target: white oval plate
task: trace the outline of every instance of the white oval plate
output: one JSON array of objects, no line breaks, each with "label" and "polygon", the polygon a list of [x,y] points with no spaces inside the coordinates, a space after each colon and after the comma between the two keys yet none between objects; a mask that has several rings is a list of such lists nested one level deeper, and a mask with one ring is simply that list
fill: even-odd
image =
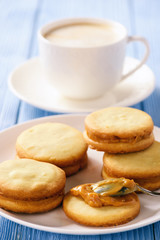
[{"label": "white oval plate", "polygon": [[[66,217],[61,207],[46,213],[36,214],[18,214],[7,211],[0,209],[0,214],[4,217],[10,220],[28,227],[51,232],[64,234],[87,235],[107,234],[131,230],[145,226],[160,220],[160,204],[159,197],[153,197],[141,194],[140,193],[141,210],[139,215],[135,219],[128,223],[120,226],[114,227],[89,227],[80,225]],[[58,122],[65,123],[83,131],[84,127],[84,115],[63,115],[61,116],[54,116],[37,119],[24,123],[25,124],[16,125],[6,130],[0,132],[0,162],[10,159],[14,158],[15,154],[15,144],[17,136],[24,130],[36,124],[49,121],[54,122]],[[88,167],[75,175],[71,177],[67,178],[66,191],[67,191],[72,187],[76,185],[88,182],[95,182],[102,179],[101,177],[102,159],[103,153],[92,150],[89,150],[88,153],[89,160]],[[156,127],[154,128],[156,139],[160,141],[160,129]]]},{"label": "white oval plate", "polygon": [[[30,104],[43,109],[50,111],[70,113],[79,112],[89,112],[94,111],[98,109],[107,107],[112,106],[130,106],[139,102],[143,100],[147,97],[153,92],[155,85],[155,78],[153,73],[150,68],[146,65],[144,65],[131,76],[126,79],[122,81],[114,88],[108,92],[103,96],[97,99],[83,101],[77,100],[73,100],[64,97],[59,94],[48,82],[43,72],[43,68],[41,64],[40,59],[37,57],[27,61],[23,64],[16,68],[11,74],[9,78],[9,87],[14,94],[19,98]],[[128,72],[129,70],[134,68],[139,62],[139,60],[132,58],[126,57],[124,67],[124,73]]]}]

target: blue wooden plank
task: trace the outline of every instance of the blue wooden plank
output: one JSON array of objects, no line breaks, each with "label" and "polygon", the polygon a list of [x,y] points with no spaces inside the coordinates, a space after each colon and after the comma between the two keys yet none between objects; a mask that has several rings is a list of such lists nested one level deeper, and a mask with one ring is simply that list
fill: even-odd
[{"label": "blue wooden plank", "polygon": [[134,234],[133,239],[142,240],[147,240],[145,239],[154,240],[153,226],[151,225],[147,226],[146,227],[135,230],[133,233]]},{"label": "blue wooden plank", "polygon": [[154,92],[144,103],[144,108],[146,112],[148,112],[151,116],[154,122],[155,126],[156,126],[160,127],[160,110],[159,112],[160,106],[160,88],[158,87],[157,87]]},{"label": "blue wooden plank", "polygon": [[[134,29],[135,27],[135,34],[138,34],[143,36],[146,37],[149,42],[150,46],[150,55],[147,63],[153,70],[156,75],[157,79],[157,84],[159,87],[160,83],[158,77],[160,73],[159,64],[160,60],[160,56],[158,53],[158,48],[160,40],[160,35],[158,34],[160,30],[160,26],[157,23],[159,19],[159,13],[158,9],[160,8],[160,2],[158,1],[154,1],[154,4],[150,4],[150,2],[144,0],[140,1],[136,0],[134,1],[130,1],[131,4],[132,2],[132,6],[130,6],[130,10],[131,12],[134,7],[134,12],[135,24]],[[138,51],[138,55],[142,54],[143,50],[144,49],[139,48]]]},{"label": "blue wooden plank", "polygon": [[[160,58],[159,49],[160,35],[157,33],[160,32],[160,27],[157,23],[159,20],[159,13],[158,9],[160,9],[160,2],[158,1],[154,1],[154,4],[150,4],[149,1],[141,0],[143,1],[139,1],[135,0],[137,1],[130,1],[130,10],[131,12],[133,8],[134,10],[134,20],[135,18],[134,24],[135,34],[139,34],[144,36],[148,39],[150,46],[150,55],[147,64],[150,66],[154,73],[156,78],[156,89],[152,95],[145,101],[144,100],[143,106],[144,110],[149,113],[152,117],[155,124],[156,125],[160,127],[160,112],[158,111],[159,107],[160,97],[159,98],[160,91],[159,86],[160,88],[160,82],[159,78],[160,74],[160,64],[159,66]],[[138,47],[137,56],[142,55],[142,49]],[[145,16],[149,16],[148,18]]]},{"label": "blue wooden plank", "polygon": [[[3,240],[44,240],[66,240],[70,239],[70,240],[74,239],[83,240],[99,240],[100,238],[100,236],[96,235],[90,236],[86,236],[82,235],[82,236],[69,235],[59,234],[55,234],[34,229],[23,226],[8,220],[4,218],[2,218],[1,222],[1,226],[0,239]],[[111,235],[105,235],[105,239],[108,240],[112,239],[111,238]]]},{"label": "blue wooden plank", "polygon": [[24,122],[31,119],[38,118],[49,115],[44,112],[46,111],[36,108],[35,108],[28,104],[23,102],[23,104],[22,102],[23,106],[21,106],[20,110],[20,114],[19,114],[17,122],[20,123]]},{"label": "blue wooden plank", "polygon": [[154,227],[154,230],[155,240],[159,240],[160,238],[160,222],[156,222],[158,223],[155,223],[153,227]]},{"label": "blue wooden plank", "polygon": [[0,127],[1,129],[12,125],[16,123],[19,105],[19,100],[8,90],[7,85],[8,76],[12,69],[21,62],[25,60],[28,55],[28,49],[30,44],[31,33],[34,17],[35,9],[38,3],[37,1],[30,1],[30,3],[19,1],[14,1],[14,4],[9,1],[0,1],[0,8],[3,9],[1,16],[0,26],[1,32],[0,50],[1,54],[0,59],[1,70],[0,85],[0,113],[1,111],[0,120]]}]

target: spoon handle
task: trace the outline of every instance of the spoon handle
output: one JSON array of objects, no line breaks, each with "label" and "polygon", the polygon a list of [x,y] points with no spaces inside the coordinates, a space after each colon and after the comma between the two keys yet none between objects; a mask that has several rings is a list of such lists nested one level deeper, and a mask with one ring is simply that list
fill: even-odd
[{"label": "spoon handle", "polygon": [[137,189],[144,193],[145,193],[152,196],[159,196],[160,194],[159,192],[151,191],[142,187],[138,185],[137,184]]}]

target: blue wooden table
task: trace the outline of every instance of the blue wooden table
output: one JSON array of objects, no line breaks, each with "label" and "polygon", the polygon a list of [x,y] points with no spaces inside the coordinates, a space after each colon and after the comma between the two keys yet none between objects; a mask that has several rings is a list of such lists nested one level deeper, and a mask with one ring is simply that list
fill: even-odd
[{"label": "blue wooden table", "polygon": [[[13,1],[7,0],[1,0],[0,3],[0,88],[0,130],[5,129],[17,123],[36,118],[56,114],[38,109],[20,100],[9,91],[7,84],[9,73],[18,65],[28,59],[38,55],[37,32],[42,25],[52,20],[69,17],[97,17],[110,19],[118,21],[125,25],[128,30],[129,34],[136,35],[141,35],[147,38],[149,42],[151,51],[147,64],[153,71],[156,77],[156,89],[148,98],[134,106],[147,112],[152,116],[155,125],[160,126],[160,23],[160,0],[133,0],[135,1],[127,0],[76,0],[31,0],[25,1],[17,0]],[[158,222],[149,226],[135,230],[121,233],[97,236],[76,236],[57,234],[31,229],[27,227],[19,225],[0,216],[0,240],[7,240],[13,239],[20,240],[33,240],[73,239],[90,239],[94,240],[105,239],[124,239],[129,240],[160,239],[160,223]],[[128,54],[139,59],[143,53],[141,46],[135,44],[128,49]]]}]

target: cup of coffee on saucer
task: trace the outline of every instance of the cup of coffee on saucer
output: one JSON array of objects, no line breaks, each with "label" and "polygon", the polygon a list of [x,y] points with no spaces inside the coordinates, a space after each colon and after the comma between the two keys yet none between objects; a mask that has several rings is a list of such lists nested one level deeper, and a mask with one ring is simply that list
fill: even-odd
[{"label": "cup of coffee on saucer", "polygon": [[[38,34],[39,40],[40,57],[47,80],[53,88],[57,89],[59,93],[68,98],[82,100],[96,99],[102,96],[116,86],[118,83],[131,75],[143,65],[147,59],[149,54],[149,47],[145,38],[138,36],[128,36],[126,28],[122,25],[120,23],[103,19],[85,18],[73,18],[71,19],[65,19],[52,22],[47,24],[41,28]],[[126,48],[127,44],[134,41],[141,41],[145,46],[145,51],[144,56],[137,66],[130,70],[127,74],[123,75],[123,67],[126,54]]]}]

